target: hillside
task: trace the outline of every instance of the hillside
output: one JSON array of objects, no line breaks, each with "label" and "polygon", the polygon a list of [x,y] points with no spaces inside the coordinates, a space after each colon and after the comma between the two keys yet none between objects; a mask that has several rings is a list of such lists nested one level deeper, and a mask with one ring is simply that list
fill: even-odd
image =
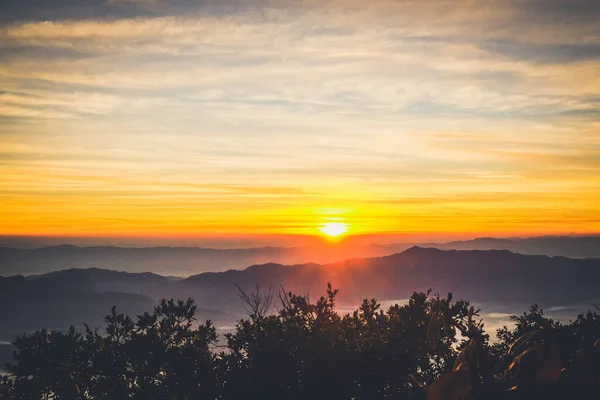
[{"label": "hillside", "polygon": [[[573,258],[600,258],[600,236],[545,236],[525,238],[500,238],[484,237],[471,240],[457,241],[442,243],[426,243],[420,244],[420,246],[437,248],[443,250],[508,250],[517,253],[528,255],[562,256]],[[381,250],[391,253],[402,251],[408,248],[405,243],[396,243],[398,244],[383,245],[379,246]]]},{"label": "hillside", "polygon": [[556,303],[590,300],[600,296],[600,259],[572,259],[560,257],[535,256],[516,254],[505,250],[483,251],[445,251],[429,248],[413,247],[401,253],[378,258],[354,259],[324,265],[308,264],[287,266],[276,264],[253,266],[241,271],[200,274],[172,284],[170,288],[177,287],[176,293],[194,297],[199,302],[213,302],[228,304],[235,300],[231,289],[235,283],[247,288],[259,282],[262,287],[284,288],[296,292],[321,293],[327,282],[340,289],[340,298],[345,301],[358,301],[367,296],[383,300],[408,298],[414,291],[431,289],[441,293],[452,291],[458,295],[475,301],[532,302],[552,301]]},{"label": "hillside", "polygon": [[175,279],[149,273],[128,273],[97,269],[73,269],[33,276],[15,276],[0,279],[0,331],[30,329],[41,327],[59,327],[71,323],[79,324],[85,321],[99,324],[103,315],[113,304],[134,314],[151,308],[157,299],[168,297],[182,298],[193,297],[201,309],[200,316],[226,322],[231,320],[231,316],[244,313],[236,293],[235,284],[248,289],[258,284],[263,288],[283,289],[299,293],[321,293],[328,282],[340,290],[340,301],[354,304],[366,297],[375,297],[381,301],[406,299],[415,291],[454,292],[457,296],[477,302],[496,302],[506,304],[531,304],[536,302],[557,305],[585,302],[592,304],[600,295],[600,259],[575,259],[517,254],[504,250],[480,251],[445,251],[431,248],[413,247],[403,252],[389,256],[370,258],[356,258],[334,263],[285,265],[272,263],[252,266],[245,269],[197,274],[184,279]]},{"label": "hillside", "polygon": [[[28,249],[22,248],[0,247],[0,276],[39,274],[75,268],[92,268],[116,270],[139,273],[150,272],[157,274],[184,277],[205,272],[222,272],[231,269],[242,269],[250,265],[269,263],[290,264],[302,264],[311,262],[328,263],[351,258],[362,258],[387,256],[407,250],[416,245],[409,243],[381,244],[363,244],[355,243],[350,239],[337,245],[324,244],[320,246],[304,247],[264,247],[232,249],[221,249],[190,247],[147,247],[139,248],[108,246],[84,247],[65,245]],[[561,256],[575,258],[600,257],[600,236],[546,236],[535,238],[480,238],[472,240],[455,242],[418,244],[419,246],[436,248],[444,250],[507,250],[521,254],[534,255]]]},{"label": "hillside", "polygon": [[156,247],[134,248],[110,246],[82,247],[69,245],[56,246],[28,249],[5,247],[0,247],[0,275],[25,274],[40,274],[67,269],[78,268],[93,268],[117,270],[140,273],[145,272],[152,272],[164,275],[186,276],[203,271],[212,271],[225,270],[231,268],[241,268],[254,263],[264,263],[275,259],[288,262],[289,257],[293,255],[293,250],[285,248],[271,247],[244,249],[218,249],[187,247]]}]

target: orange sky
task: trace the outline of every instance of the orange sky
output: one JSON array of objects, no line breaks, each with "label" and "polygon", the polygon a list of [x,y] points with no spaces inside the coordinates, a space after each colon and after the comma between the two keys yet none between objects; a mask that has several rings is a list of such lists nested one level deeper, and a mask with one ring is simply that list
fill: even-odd
[{"label": "orange sky", "polygon": [[377,0],[365,8],[353,1],[291,2],[277,0],[248,7],[204,8],[195,4],[174,12],[157,1],[108,1],[112,18],[101,17],[83,5],[57,10],[44,23],[30,10],[9,9],[0,32],[0,194],[0,235],[192,235],[318,234],[319,225],[331,221],[347,223],[350,234],[391,233],[428,236],[523,235],[600,232],[600,30],[594,15],[600,16],[594,2],[580,1],[577,9],[554,2],[397,2]]}]

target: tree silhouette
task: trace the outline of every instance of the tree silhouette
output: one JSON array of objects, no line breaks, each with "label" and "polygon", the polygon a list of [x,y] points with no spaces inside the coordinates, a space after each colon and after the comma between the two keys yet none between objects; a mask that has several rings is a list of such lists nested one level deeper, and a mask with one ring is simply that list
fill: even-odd
[{"label": "tree silhouette", "polygon": [[351,314],[341,315],[335,311],[337,291],[328,285],[325,295],[312,302],[308,296],[280,291],[278,305],[272,306],[275,292],[246,292],[240,289],[238,294],[248,307],[248,317],[238,321],[234,330],[218,341],[215,327],[208,321],[203,324],[196,322],[194,301],[161,300],[151,312],[131,318],[112,309],[106,318],[104,332],[86,327],[82,334],[71,328],[65,332],[42,330],[18,338],[12,364],[7,365],[9,374],[0,378],[0,399],[319,399],[533,399],[596,399],[600,386],[600,315],[594,312],[580,315],[569,324],[562,324],[545,317],[542,310],[535,306],[521,316],[514,316],[515,327],[498,329],[495,342],[491,343],[476,310],[468,302],[426,293],[413,293],[407,304],[391,306],[385,311],[375,299],[367,299]]},{"label": "tree silhouette", "polygon": [[46,397],[58,399],[178,399],[199,397],[214,398],[216,394],[216,384],[214,364],[215,356],[209,347],[216,342],[216,330],[209,322],[194,327],[195,304],[190,298],[187,302],[162,299],[152,314],[148,313],[138,316],[136,321],[122,314],[118,314],[114,307],[106,319],[106,335],[102,335],[86,326],[86,335],[78,334],[72,326],[67,333],[52,332],[44,330],[18,338],[15,343],[14,363],[7,365],[10,376],[2,382],[3,398],[26,399],[38,399]]}]

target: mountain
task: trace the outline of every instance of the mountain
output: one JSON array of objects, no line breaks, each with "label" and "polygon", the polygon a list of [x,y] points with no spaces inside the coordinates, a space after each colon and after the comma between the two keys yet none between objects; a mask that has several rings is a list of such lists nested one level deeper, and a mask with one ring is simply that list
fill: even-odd
[{"label": "mountain", "polygon": [[241,268],[254,263],[264,263],[274,259],[286,262],[293,253],[293,249],[272,247],[244,249],[215,249],[188,247],[159,247],[133,248],[109,246],[83,247],[67,245],[56,246],[33,249],[25,249],[5,247],[0,247],[0,275],[23,274],[37,274],[73,268],[95,268],[117,270],[122,270],[130,272],[152,272],[166,275],[187,276],[203,271],[213,271],[226,270],[232,268]]},{"label": "mountain", "polygon": [[200,304],[213,302],[229,305],[236,300],[231,291],[235,284],[249,289],[257,282],[264,288],[283,288],[287,290],[322,294],[327,282],[340,289],[340,300],[355,302],[367,297],[375,297],[381,300],[405,299],[415,291],[424,291],[430,288],[439,293],[453,292],[460,297],[474,301],[523,302],[531,304],[536,302],[549,301],[560,303],[591,300],[600,297],[600,259],[571,259],[563,257],[534,256],[517,254],[504,250],[480,251],[444,251],[432,248],[412,247],[404,252],[384,257],[348,260],[324,265],[310,264],[287,266],[276,264],[253,266],[241,271],[230,271],[219,273],[203,273],[174,283],[170,288],[176,287],[175,294],[195,297]]},{"label": "mountain", "polygon": [[27,276],[28,280],[44,285],[55,286],[77,287],[82,290],[98,293],[108,291],[131,293],[144,295],[153,293],[177,278],[163,276],[149,272],[141,273],[131,273],[95,268],[89,268],[87,269],[72,269],[57,271],[45,274]]},{"label": "mountain", "polygon": [[[183,277],[209,271],[216,272],[243,268],[249,265],[271,262],[282,264],[302,264],[310,262],[328,263],[350,258],[381,257],[401,252],[415,245],[408,243],[382,244],[361,244],[351,237],[340,244],[290,248],[286,247],[266,247],[242,249],[218,249],[191,247],[152,247],[138,248],[107,246],[83,247],[64,245],[31,249],[4,247],[0,247],[0,276],[38,274],[75,268],[92,268],[116,270],[131,272],[151,272],[156,274]],[[432,247],[444,250],[509,250],[516,253],[533,255],[564,256],[573,258],[600,257],[600,236],[546,236],[534,238],[482,238],[466,241],[418,244],[423,247]]]},{"label": "mountain", "polygon": [[236,294],[236,285],[252,291],[257,283],[264,289],[284,290],[299,293],[308,293],[315,297],[322,295],[328,282],[340,289],[339,298],[340,304],[356,304],[364,298],[374,297],[383,302],[397,302],[407,298],[415,291],[452,292],[459,298],[493,305],[502,305],[504,313],[522,312],[528,305],[536,303],[563,307],[578,304],[588,308],[600,298],[600,259],[578,259],[518,254],[505,250],[441,250],[434,248],[412,247],[402,252],[382,257],[353,258],[338,262],[321,264],[311,263],[288,265],[273,263],[251,266],[245,269],[203,273],[180,279],[149,273],[129,273],[95,268],[63,270],[40,275],[0,277],[0,365],[12,349],[9,343],[19,333],[45,328],[62,330],[72,323],[81,328],[84,321],[94,328],[102,326],[103,318],[114,304],[120,312],[133,316],[152,309],[158,298],[171,297],[182,299],[193,297],[198,305],[197,320],[211,319],[220,327],[230,326],[245,313],[243,305]]},{"label": "mountain", "polygon": [[263,263],[275,260],[284,263],[294,263],[298,260],[309,261],[298,249],[278,247],[269,247],[242,249],[217,249],[190,247],[156,247],[134,248],[109,246],[83,247],[68,245],[55,246],[30,249],[0,247],[0,275],[25,274],[39,274],[73,268],[93,268],[117,270],[132,272],[150,272],[183,277],[205,271],[223,271],[233,268],[242,268],[252,264]]},{"label": "mountain", "polygon": [[44,327],[50,329],[63,329],[71,324],[80,325],[84,322],[88,322],[92,326],[101,326],[103,315],[107,315],[113,305],[117,305],[121,311],[135,315],[152,308],[155,302],[152,298],[138,294],[107,291],[100,292],[90,289],[93,285],[85,275],[75,272],[71,274],[66,274],[60,279],[31,279],[21,276],[16,276],[0,279],[0,333],[9,332],[20,332],[34,330]]},{"label": "mountain", "polygon": [[84,321],[99,324],[112,305],[117,305],[120,310],[135,315],[152,307],[157,299],[164,297],[186,298],[193,297],[199,306],[199,319],[212,318],[227,324],[232,321],[231,315],[243,316],[243,306],[237,296],[235,284],[251,290],[257,283],[263,288],[321,295],[328,282],[340,290],[340,302],[355,303],[367,297],[374,297],[382,301],[406,299],[415,291],[425,291],[430,288],[439,293],[453,292],[460,298],[478,302],[489,302],[529,304],[544,302],[561,305],[577,302],[591,302],[600,297],[600,259],[573,259],[557,257],[522,255],[503,250],[479,251],[444,251],[433,248],[413,247],[403,252],[383,257],[350,259],[339,262],[324,264],[313,263],[290,265],[272,263],[252,266],[245,269],[197,274],[184,279],[175,279],[149,273],[129,273],[96,269],[73,269],[26,277],[19,275],[0,279],[0,332],[65,326],[71,323],[79,324]]},{"label": "mountain", "polygon": [[[441,243],[424,243],[419,245],[425,247],[434,247],[443,250],[508,250],[517,253],[528,255],[536,255],[559,256],[574,258],[600,258],[600,236],[597,235],[593,236],[545,236],[526,238],[495,238],[487,237],[470,240]],[[375,245],[381,252],[394,253],[404,250],[412,246],[405,243],[398,243],[386,245]]]}]

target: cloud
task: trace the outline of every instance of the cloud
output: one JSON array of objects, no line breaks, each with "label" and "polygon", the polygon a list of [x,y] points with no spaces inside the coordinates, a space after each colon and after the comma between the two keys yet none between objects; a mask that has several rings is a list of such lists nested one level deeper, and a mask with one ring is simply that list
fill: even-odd
[{"label": "cloud", "polygon": [[589,44],[540,44],[524,43],[513,40],[485,41],[480,47],[484,50],[500,54],[506,57],[522,60],[532,61],[538,63],[566,63],[600,59],[600,42]]},{"label": "cloud", "polygon": [[[111,22],[97,21],[23,24],[6,29],[2,42],[7,46],[30,46],[25,58],[14,53],[13,68],[0,71],[10,78],[43,80],[70,84],[135,88],[158,88],[200,85],[210,81],[214,87],[208,90],[224,93],[222,82],[238,83],[240,69],[248,79],[235,87],[257,93],[257,88],[246,81],[254,80],[264,88],[263,77],[268,76],[279,79],[282,87],[288,87],[298,73],[317,75],[313,82],[318,83],[330,76],[336,77],[326,89],[336,90],[325,102],[374,104],[373,96],[387,96],[386,104],[418,112],[464,113],[476,110],[493,112],[544,113],[596,110],[597,106],[586,93],[574,98],[540,86],[539,82],[564,84],[560,80],[577,80],[572,76],[593,75],[598,63],[540,67],[510,60],[503,54],[491,55],[467,43],[431,41],[402,33],[403,29],[358,30],[346,25],[343,33],[307,28],[314,25],[309,17],[299,18],[284,16],[254,19],[244,16],[223,20],[216,18],[170,18],[122,20]],[[282,93],[254,96],[260,100],[305,103]],[[46,55],[51,48],[66,50],[64,56]],[[47,63],[45,69],[33,68],[41,62],[35,55],[38,48],[43,50],[37,55]],[[534,93],[523,95],[531,88],[530,82],[537,87]],[[308,102],[323,106],[322,100]],[[315,93],[315,88],[306,88],[306,92]],[[114,69],[115,62],[120,66],[119,71]]]},{"label": "cloud", "polygon": [[[598,11],[595,3],[583,1],[580,8],[557,2],[417,1],[254,1],[58,1],[50,11],[28,0],[11,4],[1,18],[0,49],[4,61],[0,66],[0,194],[10,199],[14,227],[22,226],[37,203],[50,196],[53,204],[39,219],[84,225],[68,209],[69,199],[100,208],[114,229],[118,217],[147,228],[153,222],[141,213],[129,218],[130,210],[159,210],[156,218],[169,220],[169,208],[180,207],[174,226],[230,224],[246,208],[250,209],[238,223],[291,226],[320,207],[344,208],[366,227],[389,230],[406,220],[406,229],[417,229],[421,218],[430,230],[440,229],[451,220],[468,214],[461,229],[546,227],[553,218],[584,222],[599,209],[592,189],[598,183],[600,90],[599,29],[591,17]],[[225,205],[228,211],[222,216],[195,216],[194,210],[216,215]],[[575,193],[581,195],[575,204],[567,199]],[[580,214],[569,210],[573,204],[581,208]]]}]

